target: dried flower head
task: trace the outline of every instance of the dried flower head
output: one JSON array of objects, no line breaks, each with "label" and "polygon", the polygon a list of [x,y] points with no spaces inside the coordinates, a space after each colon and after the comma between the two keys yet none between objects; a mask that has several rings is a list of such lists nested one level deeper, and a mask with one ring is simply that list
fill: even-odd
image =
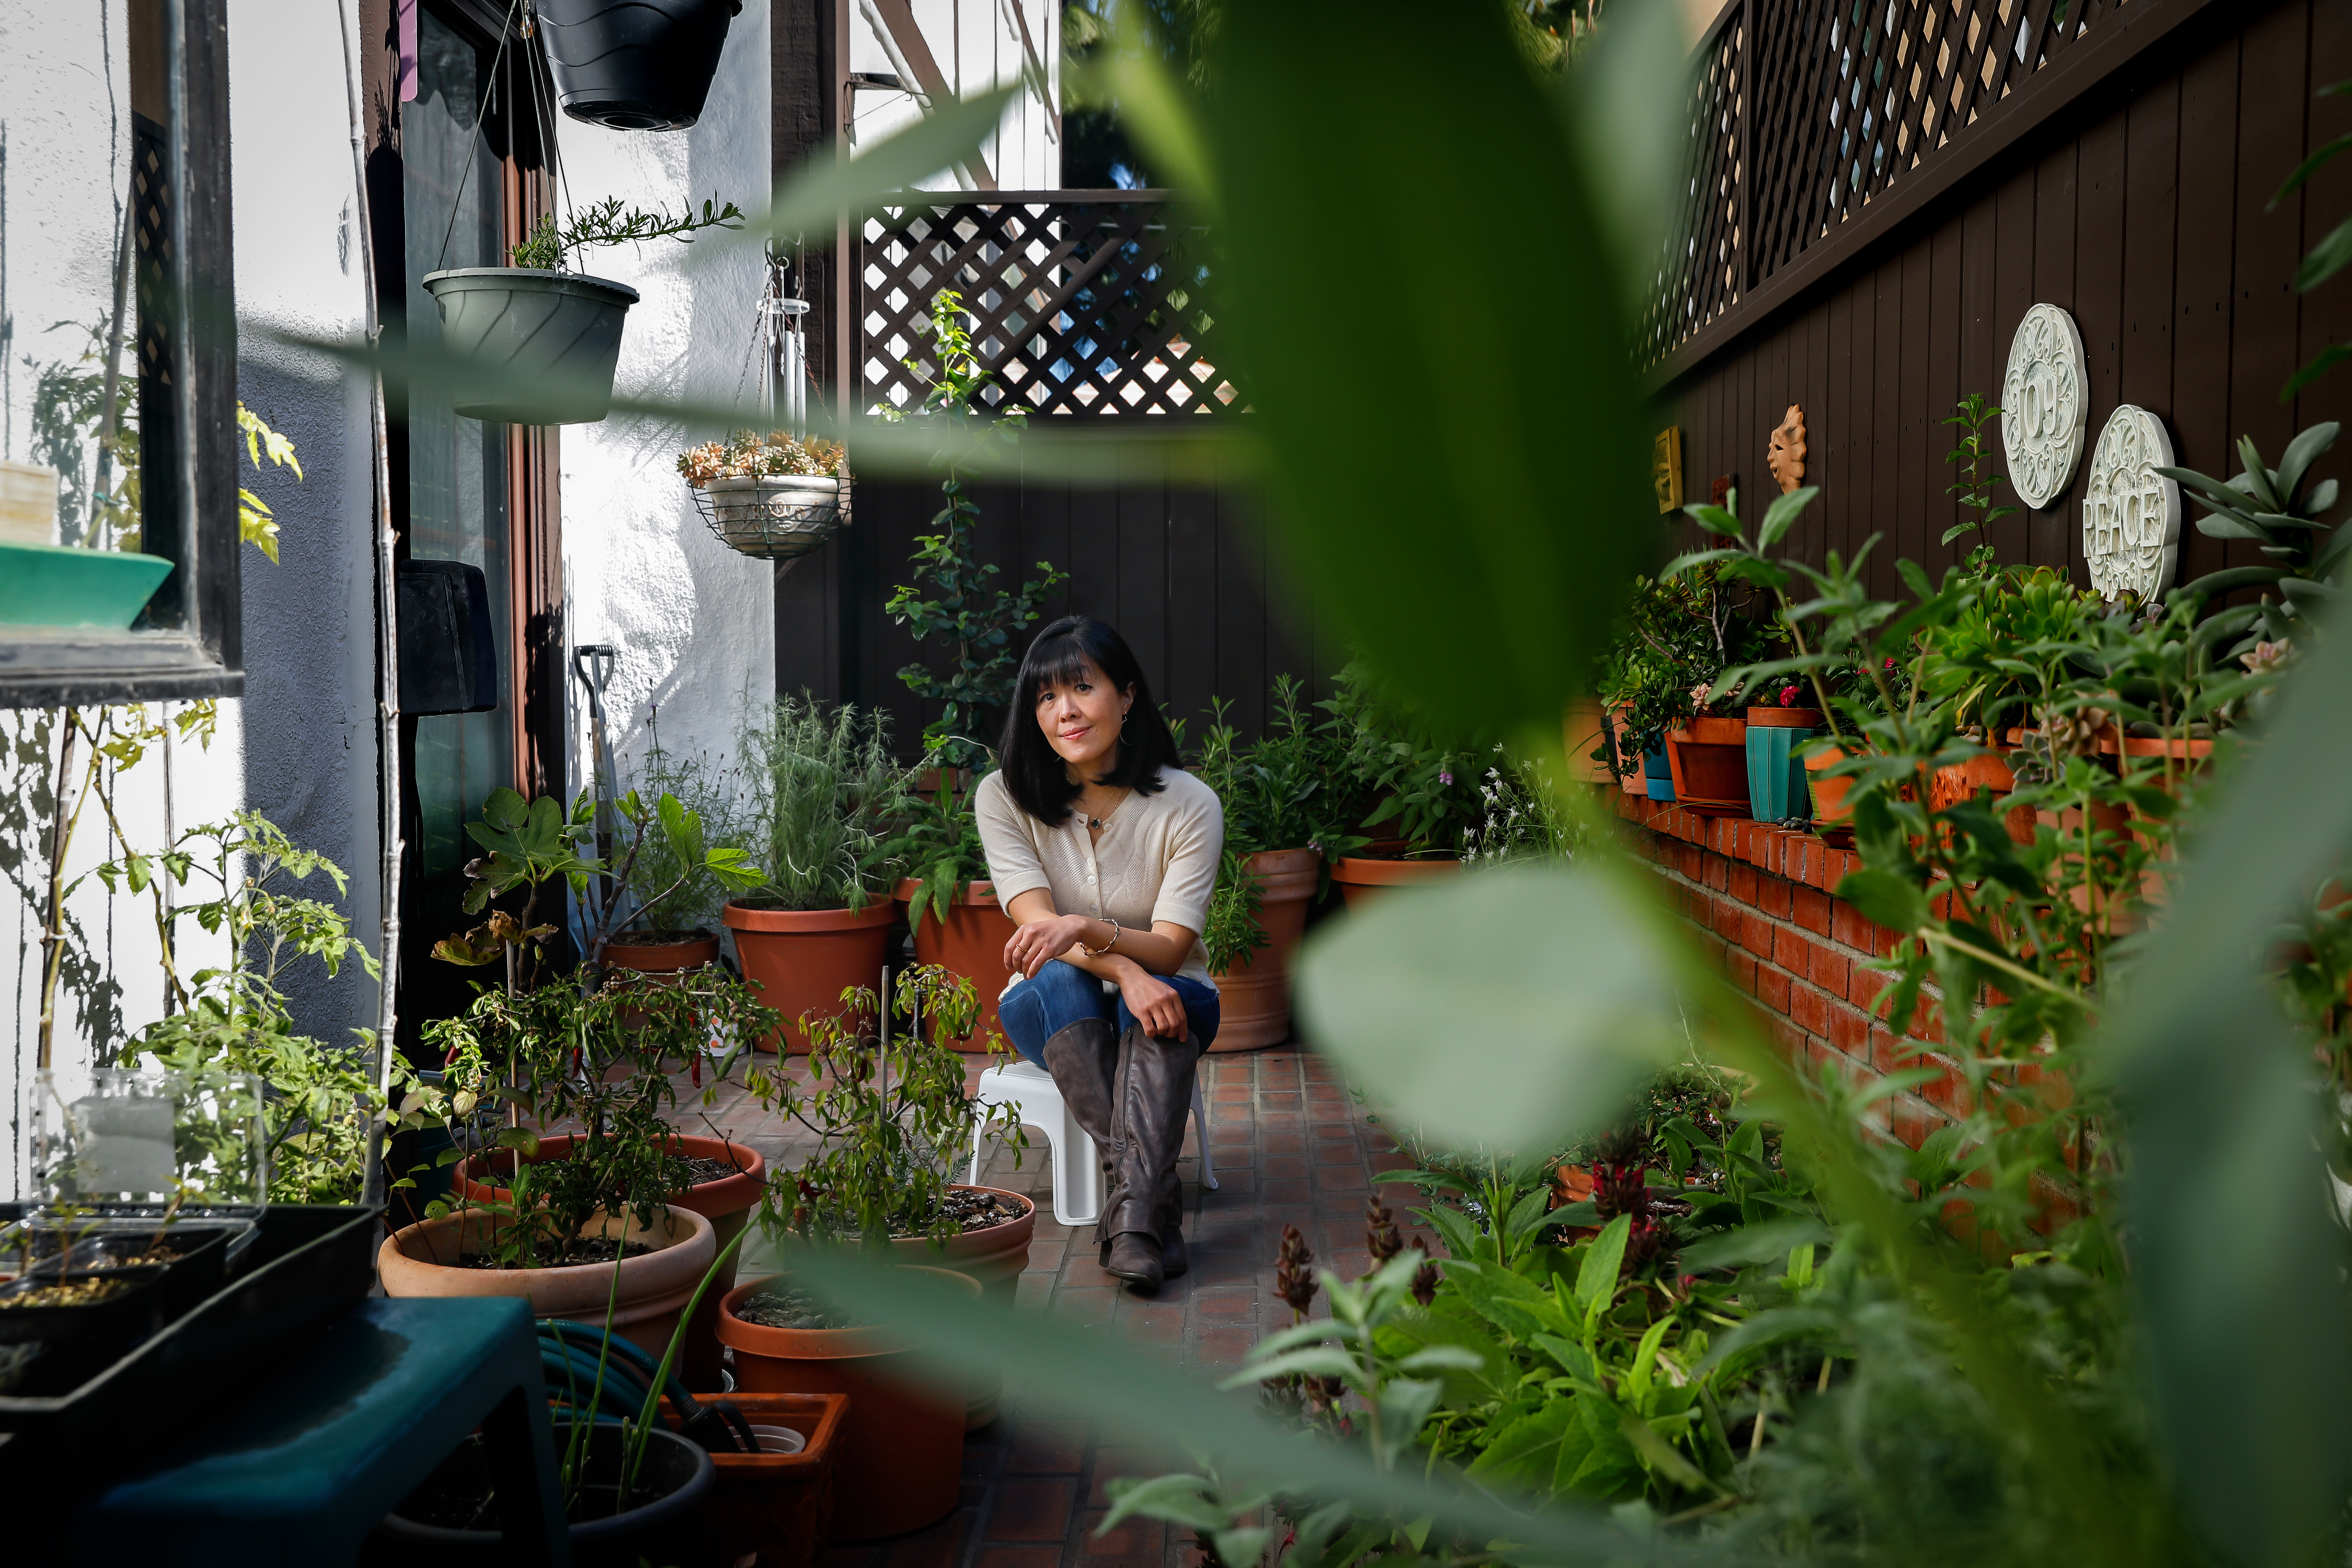
[{"label": "dried flower head", "polygon": [[1375,1270],[1404,1251],[1404,1243],[1391,1210],[1375,1194],[1368,1197],[1366,1205],[1366,1242],[1372,1267]]},{"label": "dried flower head", "polygon": [[1295,1226],[1286,1225],[1278,1255],[1276,1292],[1299,1316],[1304,1317],[1309,1312],[1318,1287],[1314,1277],[1313,1256],[1302,1235]]},{"label": "dried flower head", "polygon": [[[1411,1293],[1417,1303],[1424,1307],[1432,1305],[1440,1279],[1440,1272],[1435,1261],[1425,1261],[1416,1271],[1410,1286]],[[1421,1248],[1426,1255],[1427,1249],[1425,1245]]]}]

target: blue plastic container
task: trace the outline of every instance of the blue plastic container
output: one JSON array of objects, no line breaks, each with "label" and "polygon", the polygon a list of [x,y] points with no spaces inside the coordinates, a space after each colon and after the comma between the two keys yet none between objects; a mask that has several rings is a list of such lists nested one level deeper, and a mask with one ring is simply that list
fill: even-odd
[{"label": "blue plastic container", "polygon": [[1802,742],[1817,732],[1811,728],[1764,727],[1750,723],[1746,731],[1746,758],[1751,814],[1759,822],[1778,822],[1797,815],[1811,815],[1807,775],[1801,762]]},{"label": "blue plastic container", "polygon": [[1648,797],[1654,801],[1670,803],[1675,799],[1669,759],[1663,744],[1658,750],[1647,752],[1643,758],[1643,771]]}]

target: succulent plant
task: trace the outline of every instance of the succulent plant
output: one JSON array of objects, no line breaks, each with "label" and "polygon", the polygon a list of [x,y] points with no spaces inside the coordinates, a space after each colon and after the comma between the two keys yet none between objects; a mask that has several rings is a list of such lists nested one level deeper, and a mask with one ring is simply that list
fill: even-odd
[{"label": "succulent plant", "polygon": [[2322,518],[2338,498],[2334,478],[2312,481],[2312,464],[2334,445],[2341,426],[2328,421],[2303,430],[2290,444],[2275,470],[2264,464],[2250,436],[2240,439],[2239,451],[2246,468],[2226,483],[2186,468],[2168,466],[2158,470],[2190,491],[2210,514],[2195,520],[2198,530],[2211,538],[2252,540],[2272,563],[2226,568],[2188,584],[2185,591],[2204,600],[2249,587],[2265,590],[2259,603],[2228,607],[2206,621],[2200,634],[2208,647],[2218,647],[2225,637],[2240,637],[2221,656],[2232,659],[2263,643],[2286,641],[2302,617],[2333,599],[2338,592],[2333,580],[2352,543],[2352,532],[2336,531]]}]

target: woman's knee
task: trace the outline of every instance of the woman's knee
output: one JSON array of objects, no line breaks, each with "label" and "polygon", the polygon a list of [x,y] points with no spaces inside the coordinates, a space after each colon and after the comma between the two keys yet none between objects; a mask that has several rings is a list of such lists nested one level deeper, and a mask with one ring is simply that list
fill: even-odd
[{"label": "woman's knee", "polygon": [[1057,961],[1044,965],[1037,975],[1021,981],[1003,995],[998,1008],[1014,1045],[1026,1055],[1042,1049],[1045,1040],[1076,1021],[1106,1016],[1099,981],[1089,974]]}]

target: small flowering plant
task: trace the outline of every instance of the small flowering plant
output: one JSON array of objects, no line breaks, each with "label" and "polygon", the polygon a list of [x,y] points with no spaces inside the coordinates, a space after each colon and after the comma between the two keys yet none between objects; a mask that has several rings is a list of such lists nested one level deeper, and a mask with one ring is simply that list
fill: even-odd
[{"label": "small flowering plant", "polygon": [[844,446],[817,437],[797,437],[787,433],[742,431],[723,441],[711,441],[690,448],[677,458],[677,470],[697,489],[717,479],[796,477],[848,477]]}]

